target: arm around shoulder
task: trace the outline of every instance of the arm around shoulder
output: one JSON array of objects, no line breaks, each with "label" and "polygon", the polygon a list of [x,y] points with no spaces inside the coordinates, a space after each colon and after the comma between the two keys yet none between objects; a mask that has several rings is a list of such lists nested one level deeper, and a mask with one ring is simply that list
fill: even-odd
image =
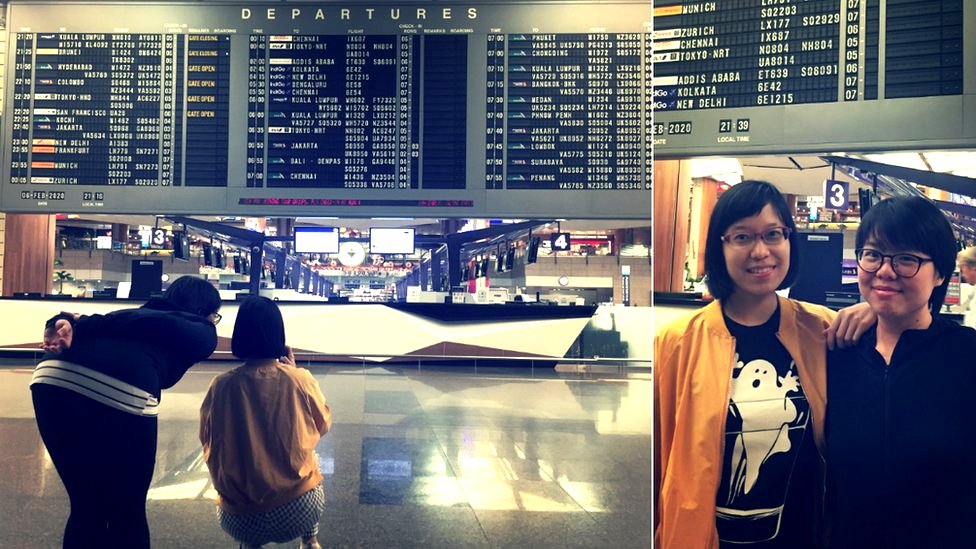
[{"label": "arm around shoulder", "polygon": [[828,349],[836,349],[850,347],[856,344],[863,334],[876,324],[877,318],[867,302],[862,302],[844,308],[837,312],[826,318],[829,324],[824,333]]}]

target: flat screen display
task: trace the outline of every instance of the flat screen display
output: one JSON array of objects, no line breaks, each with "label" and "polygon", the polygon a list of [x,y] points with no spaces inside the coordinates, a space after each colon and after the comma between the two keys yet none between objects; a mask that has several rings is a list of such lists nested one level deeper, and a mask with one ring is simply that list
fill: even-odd
[{"label": "flat screen display", "polygon": [[294,231],[296,253],[318,253],[337,254],[339,251],[339,234],[338,229],[332,227],[298,228]]},{"label": "flat screen display", "polygon": [[370,246],[369,251],[373,254],[413,254],[415,250],[414,236],[414,228],[388,228],[372,227],[369,232],[370,238]]}]

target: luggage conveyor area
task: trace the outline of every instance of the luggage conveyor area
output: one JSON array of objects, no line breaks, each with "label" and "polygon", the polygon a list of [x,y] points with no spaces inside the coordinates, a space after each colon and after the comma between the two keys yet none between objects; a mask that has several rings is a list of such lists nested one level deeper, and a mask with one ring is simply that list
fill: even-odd
[{"label": "luggage conveyor area", "polygon": [[[647,368],[568,361],[549,368],[407,364],[391,365],[306,363],[320,384],[333,411],[334,427],[317,448],[325,478],[326,508],[318,536],[324,547],[646,547],[650,545],[651,381]],[[222,361],[199,364],[162,397],[157,462],[148,508],[153,547],[231,547],[235,544],[217,525],[213,491],[197,438],[199,407],[212,377],[234,366]],[[4,358],[0,367],[0,547],[58,547],[68,508],[65,492],[37,433],[28,387],[33,359]]]}]

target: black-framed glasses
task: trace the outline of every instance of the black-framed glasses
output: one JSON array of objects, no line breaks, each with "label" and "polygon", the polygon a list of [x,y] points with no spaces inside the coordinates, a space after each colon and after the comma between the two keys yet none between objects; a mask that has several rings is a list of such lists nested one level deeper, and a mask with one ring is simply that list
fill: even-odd
[{"label": "black-framed glasses", "polygon": [[215,325],[219,324],[222,318],[222,315],[218,313],[213,313],[213,324]]},{"label": "black-framed glasses", "polygon": [[867,273],[874,273],[880,270],[883,264],[885,259],[889,260],[892,269],[899,277],[906,278],[914,277],[919,271],[923,263],[932,262],[932,259],[906,253],[892,254],[883,254],[876,250],[868,248],[864,248],[855,250],[858,266]]},{"label": "black-framed glasses", "polygon": [[724,242],[733,246],[744,248],[753,246],[757,239],[761,239],[767,246],[773,246],[781,244],[788,239],[791,233],[790,229],[786,227],[773,227],[757,233],[745,232],[736,232],[724,234],[721,238]]}]

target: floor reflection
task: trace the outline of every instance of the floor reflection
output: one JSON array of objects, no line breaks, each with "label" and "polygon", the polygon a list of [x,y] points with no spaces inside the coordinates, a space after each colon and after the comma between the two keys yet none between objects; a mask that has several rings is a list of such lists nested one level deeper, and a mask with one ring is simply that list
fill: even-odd
[{"label": "floor reflection", "polygon": [[[458,521],[475,529],[445,546],[571,546],[604,539],[612,547],[647,547],[650,542],[650,379],[582,379],[565,374],[539,377],[461,375],[456,372],[383,369],[378,373],[317,367],[312,369],[333,409],[334,428],[316,447],[325,482],[328,511],[323,519],[323,545],[396,546],[396,542],[375,539],[369,525],[381,516],[390,539],[417,539],[417,525],[446,539],[463,534],[450,525]],[[212,511],[216,497],[197,438],[198,408],[211,378],[227,368],[222,364],[194,368],[163,402],[156,473],[148,496],[155,547],[215,547],[227,545],[228,539],[216,526]],[[0,547],[40,547],[57,545],[68,502],[34,424],[29,394],[30,369],[0,369],[0,409]],[[46,541],[38,544],[15,542],[14,536],[43,531]],[[567,524],[552,518],[563,515],[574,518]],[[181,528],[163,527],[177,521]]]}]

